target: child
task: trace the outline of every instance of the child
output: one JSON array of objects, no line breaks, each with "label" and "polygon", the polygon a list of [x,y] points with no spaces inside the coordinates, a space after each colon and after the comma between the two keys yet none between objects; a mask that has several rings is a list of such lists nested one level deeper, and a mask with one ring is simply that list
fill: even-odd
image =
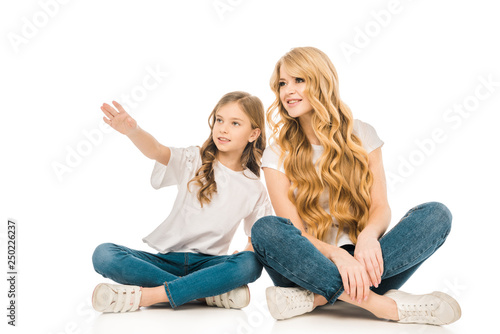
[{"label": "child", "polygon": [[249,237],[253,223],[258,219],[273,212],[266,190],[259,178],[260,161],[265,145],[265,122],[262,102],[256,97],[244,92],[232,92],[223,96],[209,116],[210,135],[202,147],[175,148],[163,146],[153,137],[138,126],[136,121],[116,102],[112,104],[118,109],[103,103],[104,121],[117,131],[127,136],[146,157],[156,160],[151,179],[152,186],[156,189],[175,184],[179,189],[172,211],[165,221],[142,240],[160,253],[154,254],[108,243],[98,245],[93,255],[94,268],[100,274],[121,284],[100,284],[95,288],[92,298],[93,307],[99,312],[125,312],[166,301],[174,308],[192,300],[204,298],[208,305],[229,308],[242,308],[248,305],[250,296],[247,284],[255,281],[261,275],[262,267],[254,255],[250,237],[244,250],[230,255],[226,255],[232,238],[241,220],[244,220],[244,231]]}]

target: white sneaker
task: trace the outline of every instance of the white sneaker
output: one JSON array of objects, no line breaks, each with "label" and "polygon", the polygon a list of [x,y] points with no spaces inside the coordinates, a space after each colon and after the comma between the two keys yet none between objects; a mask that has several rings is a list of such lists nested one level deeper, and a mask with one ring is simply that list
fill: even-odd
[{"label": "white sneaker", "polygon": [[139,307],[141,296],[141,291],[139,286],[123,285],[101,283],[95,287],[92,297],[92,302],[93,308],[97,311],[105,313],[112,312],[119,312],[136,311]]},{"label": "white sneaker", "polygon": [[236,309],[240,309],[245,307],[249,305],[250,299],[250,292],[248,286],[244,285],[228,292],[220,295],[205,298],[207,305],[212,306]]},{"label": "white sneaker", "polygon": [[314,296],[312,292],[300,287],[284,288],[286,287],[277,287],[273,286],[266,289],[267,304],[270,312],[273,317],[278,320],[281,320],[304,314],[312,311],[313,309]]},{"label": "white sneaker", "polygon": [[397,290],[390,290],[385,295],[395,301],[397,305],[399,318],[399,322],[404,323],[413,323],[439,325],[443,325],[450,324],[458,320],[461,316],[461,310],[457,301],[447,294],[440,292],[435,292],[425,295],[414,295]]}]

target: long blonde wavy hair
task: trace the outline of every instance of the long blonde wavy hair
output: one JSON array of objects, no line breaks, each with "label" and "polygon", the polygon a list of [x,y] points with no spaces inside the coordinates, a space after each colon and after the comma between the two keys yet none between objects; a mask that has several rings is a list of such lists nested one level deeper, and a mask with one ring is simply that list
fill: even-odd
[{"label": "long blonde wavy hair", "polygon": [[[288,196],[295,205],[309,233],[321,240],[325,240],[332,225],[332,215],[336,219],[339,225],[338,239],[342,230],[347,227],[351,241],[356,244],[357,237],[366,225],[371,203],[370,191],[374,178],[368,167],[368,156],[360,140],[353,132],[353,116],[348,106],[340,100],[339,93],[338,76],[332,63],[326,54],[314,47],[302,47],[292,49],[277,62],[270,81],[271,88],[277,97],[267,111],[267,120],[272,130],[271,138],[278,144],[281,150],[280,160],[291,183]],[[290,76],[304,79],[306,86],[305,92],[313,108],[312,123],[314,133],[325,150],[313,166],[313,149],[300,124],[298,119],[289,116],[280,99],[280,69],[283,65]],[[319,202],[320,196],[325,190],[329,192],[329,213],[322,208]]]},{"label": "long blonde wavy hair", "polygon": [[202,165],[197,171],[194,177],[188,183],[188,190],[192,182],[199,186],[197,197],[201,206],[210,203],[213,194],[217,192],[217,186],[215,181],[214,168],[218,150],[213,139],[212,135],[217,113],[222,107],[230,103],[237,102],[241,109],[249,118],[251,123],[252,129],[260,128],[260,136],[255,140],[247,144],[241,156],[241,164],[243,168],[247,168],[258,177],[260,177],[260,173],[261,157],[266,146],[265,123],[265,114],[263,105],[260,99],[245,92],[240,91],[236,91],[225,94],[219,101],[211,113],[208,119],[208,123],[211,130],[209,137],[204,143],[200,150],[202,161]]}]

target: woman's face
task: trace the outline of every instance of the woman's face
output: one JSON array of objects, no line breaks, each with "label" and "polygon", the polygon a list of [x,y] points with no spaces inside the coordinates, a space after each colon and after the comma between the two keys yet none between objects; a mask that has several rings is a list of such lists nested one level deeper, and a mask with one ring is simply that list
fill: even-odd
[{"label": "woman's face", "polygon": [[305,91],[306,87],[305,79],[290,76],[286,70],[285,66],[281,65],[280,70],[279,89],[280,99],[285,109],[291,117],[296,118],[311,113],[313,109],[308,99]]}]

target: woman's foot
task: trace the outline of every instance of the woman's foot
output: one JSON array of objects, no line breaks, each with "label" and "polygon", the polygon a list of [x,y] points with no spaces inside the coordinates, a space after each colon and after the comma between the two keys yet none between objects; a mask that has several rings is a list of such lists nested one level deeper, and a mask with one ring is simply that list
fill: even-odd
[{"label": "woman's foot", "polygon": [[97,311],[105,313],[112,312],[127,312],[136,311],[139,307],[141,296],[141,288],[137,286],[123,285],[101,283],[95,287],[92,297],[92,302],[93,308]]},{"label": "woman's foot", "polygon": [[273,286],[266,289],[267,304],[270,312],[273,317],[278,320],[288,319],[289,318],[311,312],[314,308],[314,294],[306,289],[299,287],[292,287],[288,288],[282,287],[277,287]]},{"label": "woman's foot", "polygon": [[425,295],[414,295],[397,290],[389,290],[384,296],[388,297],[394,300],[397,305],[399,318],[398,322],[403,323],[413,323],[439,325],[443,325],[450,324],[458,320],[461,316],[461,310],[457,301],[447,294],[440,292],[435,292]]},{"label": "woman's foot", "polygon": [[244,285],[228,292],[220,295],[205,298],[207,305],[212,306],[223,307],[227,309],[231,308],[236,309],[240,309],[245,307],[249,304],[250,300],[250,292],[248,286]]}]

